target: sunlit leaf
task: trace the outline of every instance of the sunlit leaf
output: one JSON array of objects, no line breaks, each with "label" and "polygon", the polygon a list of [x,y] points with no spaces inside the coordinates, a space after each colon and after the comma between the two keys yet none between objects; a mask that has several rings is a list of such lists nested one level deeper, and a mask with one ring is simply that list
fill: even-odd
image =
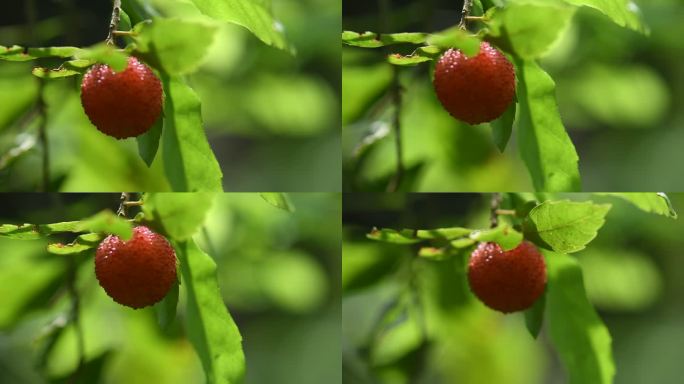
[{"label": "sunlit leaf", "polygon": [[649,34],[649,30],[642,20],[642,15],[638,5],[632,0],[562,0],[569,4],[585,6],[593,8],[608,16],[612,21],[621,26],[626,27],[645,34]]},{"label": "sunlit leaf", "polygon": [[564,31],[568,28],[571,19],[574,14],[576,7],[556,2],[536,2],[532,3],[518,2],[511,2],[505,7],[492,13],[488,26],[488,33],[503,40],[493,39],[505,45],[510,45],[509,49],[523,59],[532,59],[541,56],[548,51],[555,41],[559,39]]},{"label": "sunlit leaf", "polygon": [[531,236],[537,236],[547,244],[555,251],[565,253],[575,252],[584,249],[587,244],[596,237],[598,231],[603,225],[605,221],[605,216],[612,206],[608,204],[595,204],[591,202],[575,202],[564,200],[562,201],[546,201],[532,209],[525,224],[525,232]]},{"label": "sunlit leaf", "polygon": [[194,91],[179,79],[162,76],[166,96],[164,111],[164,127],[162,135],[164,168],[170,183],[175,191],[222,191],[222,173],[220,167],[208,142],[203,127],[202,121],[200,100]]},{"label": "sunlit leaf", "polygon": [[380,229],[374,228],[368,235],[367,233],[367,238],[374,240],[390,243],[399,244],[411,244],[420,242],[425,240],[416,238],[414,230],[405,229],[405,230],[398,231],[391,229],[385,229],[387,228]]},{"label": "sunlit leaf", "polygon": [[4,224],[0,225],[0,237],[4,237],[16,239],[29,240],[33,240],[48,236],[54,233],[63,232],[81,232],[81,222],[77,221],[65,222],[50,224],[21,224],[17,225],[11,224]]},{"label": "sunlit leaf", "polygon": [[164,70],[167,74],[174,75],[184,74],[195,70],[206,55],[213,40],[218,27],[206,23],[179,19],[171,19],[157,18],[151,23],[143,23],[139,28],[137,39],[138,43],[138,50],[152,56],[149,61]]},{"label": "sunlit leaf", "polygon": [[674,209],[668,197],[665,193],[660,192],[656,193],[598,193],[599,195],[614,196],[628,201],[643,211],[657,214],[669,217],[675,219],[677,218],[677,213]]},{"label": "sunlit leaf", "polygon": [[546,312],[550,338],[557,351],[569,377],[569,384],[591,383],[604,384],[611,383],[615,372],[611,347],[611,338],[607,328],[603,323],[586,296],[581,269],[576,260],[567,255],[543,250],[547,262],[548,280],[546,299]]},{"label": "sunlit leaf", "polygon": [[517,128],[520,154],[526,165],[531,175],[535,190],[539,191],[554,192],[560,191],[567,192],[580,190],[581,186],[578,165],[578,156],[574,146],[563,126],[558,110],[555,97],[555,84],[549,75],[545,72],[533,61],[525,61],[516,59],[518,82],[517,94],[519,103]]},{"label": "sunlit leaf", "polygon": [[176,240],[184,240],[190,238],[199,228],[204,222],[207,213],[215,197],[215,193],[147,193],[144,198],[143,211],[147,220],[158,222],[169,236]]},{"label": "sunlit leaf", "polygon": [[368,48],[376,48],[396,44],[421,44],[425,42],[428,34],[424,33],[405,33],[383,34],[372,32],[365,32],[361,33],[350,31],[342,31],[342,43],[352,46]]},{"label": "sunlit leaf", "polygon": [[480,39],[465,31],[457,27],[453,27],[429,36],[427,40],[427,43],[443,49],[448,49],[452,48],[461,50],[465,55],[471,57],[475,55],[479,52],[480,44]]},{"label": "sunlit leaf", "polygon": [[289,49],[285,36],[283,26],[279,21],[275,20],[263,2],[259,2],[250,0],[227,0],[223,1],[205,0],[192,0],[193,2],[202,13],[217,20],[230,22],[244,27],[250,31],[266,44],[282,49]]},{"label": "sunlit leaf", "polygon": [[479,242],[494,242],[500,245],[503,250],[511,250],[518,246],[523,241],[523,235],[514,229],[509,225],[505,223],[501,223],[500,225],[492,229],[476,231],[470,234],[470,238]]},{"label": "sunlit leaf", "polygon": [[205,372],[207,383],[241,383],[245,370],[245,361],[241,342],[242,338],[236,325],[225,306],[219,290],[216,271],[216,265],[213,259],[198,248],[194,241],[176,243],[177,254],[180,260],[180,264],[183,286],[187,293],[187,301],[185,313],[187,334],[199,357]]},{"label": "sunlit leaf", "polygon": [[289,212],[294,212],[295,208],[291,201],[286,193],[260,193],[260,196],[267,202],[273,206]]},{"label": "sunlit leaf", "polygon": [[449,240],[469,235],[474,230],[470,229],[461,227],[450,227],[448,228],[422,229],[416,231],[416,237],[423,239],[444,239]]},{"label": "sunlit leaf", "polygon": [[116,235],[125,241],[131,238],[132,234],[132,226],[130,222],[123,218],[118,216],[109,210],[104,210],[91,217],[81,221],[77,227],[79,231],[96,232]]}]

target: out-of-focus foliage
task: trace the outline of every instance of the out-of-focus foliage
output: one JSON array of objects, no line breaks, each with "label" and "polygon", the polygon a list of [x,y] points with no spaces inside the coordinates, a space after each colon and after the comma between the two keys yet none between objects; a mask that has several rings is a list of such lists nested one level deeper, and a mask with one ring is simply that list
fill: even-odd
[{"label": "out-of-focus foliage", "polygon": [[[69,379],[78,364],[77,337],[70,319],[72,306],[67,287],[71,272],[76,274],[75,287],[80,296],[80,323],[84,333],[85,361],[81,379],[89,383],[174,383],[203,382],[205,378],[201,361],[186,332],[189,326],[195,332],[226,335],[225,339],[212,337],[202,357],[217,374],[240,366],[227,366],[225,360],[211,362],[213,351],[235,341],[219,312],[206,313],[207,298],[219,293],[239,329],[247,365],[245,383],[281,382],[302,383],[341,382],[339,325],[340,311],[340,197],[330,194],[292,194],[288,196],[297,213],[291,213],[270,205],[257,194],[175,195],[151,195],[146,213],[154,216],[150,226],[162,225],[177,237],[195,233],[193,237],[175,244],[184,264],[177,313],[163,328],[157,322],[154,309],[132,310],[116,304],[101,289],[94,277],[92,251],[66,255],[48,254],[45,240],[17,240],[0,237],[0,293],[5,297],[0,308],[0,365],[10,368],[0,370],[0,382],[40,383],[59,378]],[[46,222],[77,220],[105,208],[117,208],[119,195],[7,195],[4,202],[10,205],[2,213],[2,222]],[[199,211],[206,212],[206,219],[199,222],[190,214],[194,195]],[[217,268],[220,291],[210,282],[214,263]],[[65,242],[72,241],[74,236],[66,235],[57,238]],[[193,343],[201,342],[202,334],[194,333]],[[184,215],[188,215],[188,225],[180,225]],[[193,291],[193,300],[185,294],[190,287]],[[192,248],[193,241],[200,245],[200,249]],[[196,297],[203,301],[198,307]]]},{"label": "out-of-focus foliage", "polygon": [[[535,384],[568,381],[568,372],[558,364],[558,359],[572,366],[571,379],[581,382],[589,377],[608,379],[613,371],[603,352],[609,340],[599,324],[603,321],[609,330],[615,364],[615,382],[628,384],[652,380],[667,382],[678,380],[680,362],[668,355],[678,351],[684,339],[680,324],[684,321],[684,308],[681,304],[684,241],[681,237],[684,225],[681,221],[646,213],[649,207],[632,205],[628,200],[643,201],[644,195],[631,195],[626,199],[609,196],[575,194],[545,195],[552,200],[593,201],[598,209],[608,202],[612,205],[599,235],[584,249],[569,256],[546,251],[550,281],[558,283],[547,291],[546,306],[557,318],[549,318],[549,311],[541,325],[542,330],[536,341],[527,331],[523,314],[502,315],[483,306],[471,293],[464,278],[467,256],[457,254],[442,260],[419,257],[420,246],[372,241],[365,236],[374,226],[388,228],[485,228],[489,226],[490,196],[467,194],[373,194],[345,198],[343,254],[343,372],[349,383],[387,382],[466,383],[498,382]],[[668,194],[675,211],[684,206],[684,194]],[[559,356],[558,351],[583,350],[583,358]],[[598,311],[600,319],[585,311],[587,307],[580,302],[587,299]],[[655,211],[667,210],[670,202],[661,199]],[[593,322],[597,327],[575,327]],[[591,332],[576,333],[580,328]]]},{"label": "out-of-focus foliage", "polygon": [[[677,149],[684,141],[684,131],[679,128],[684,117],[684,95],[681,39],[674,38],[682,29],[680,20],[684,15],[684,7],[680,0],[598,2],[566,0],[561,2],[589,6],[579,8],[571,19],[550,23],[551,17],[561,17],[559,11],[544,18],[536,18],[528,12],[511,20],[523,25],[523,17],[554,30],[559,38],[552,46],[534,47],[530,38],[513,41],[515,53],[542,55],[541,66],[555,82],[560,116],[577,150],[583,190],[680,190],[684,186],[682,178],[672,177],[667,165],[684,163],[682,152]],[[402,130],[406,172],[403,190],[432,191],[532,190],[533,184],[516,150],[523,140],[515,126],[507,150],[500,152],[488,126],[468,126],[453,119],[441,108],[430,83],[431,65],[419,64],[414,67],[401,67],[399,77],[403,91]],[[391,50],[367,50],[343,46],[343,123],[344,189],[349,190],[381,190],[395,171],[394,135],[391,130],[392,104],[386,94],[391,84],[392,68],[385,55],[391,51],[409,55],[415,47],[397,45]],[[438,0],[430,2],[412,1],[390,1],[385,9],[372,2],[344,1],[343,30],[397,32],[420,31],[438,31],[456,24],[460,16],[461,2]],[[508,1],[521,7],[549,2]],[[640,18],[651,34],[646,35],[635,31],[643,28],[636,19]],[[470,24],[474,30],[484,25],[473,20]],[[594,8],[607,10],[609,17]],[[501,1],[487,1],[491,4],[502,5]]]},{"label": "out-of-focus foliage", "polygon": [[[204,123],[211,147],[219,162],[223,176],[223,188],[227,190],[332,191],[341,189],[340,163],[339,102],[339,46],[330,43],[338,38],[341,4],[322,0],[272,0],[230,9],[229,5],[213,6],[222,2],[177,0],[167,1],[124,0],[124,8],[131,11],[131,19],[139,18],[131,10],[157,15],[166,22],[139,31],[146,41],[159,40],[165,44],[156,44],[153,53],[141,48],[141,54],[174,75],[198,69],[185,79],[199,96]],[[183,140],[176,149],[168,140],[165,153],[182,154],[176,159],[161,159],[162,146],[150,168],[138,157],[135,139],[118,141],[96,131],[83,112],[79,100],[79,76],[45,79],[43,89],[46,107],[51,166],[50,189],[63,191],[162,190],[182,187],[193,189],[183,178],[189,175],[186,167],[201,169],[200,165],[181,162],[199,156],[186,154],[196,146]],[[36,190],[40,179],[42,149],[37,136],[38,126],[36,103],[40,88],[39,80],[31,74],[33,64],[1,61],[0,66],[0,99],[4,106],[0,112],[0,181],[4,190]],[[29,21],[30,8],[14,10],[0,28],[0,45],[89,47],[105,39],[111,8],[109,2],[80,1],[55,4],[35,2],[33,26]],[[176,52],[165,27],[186,38],[184,52]],[[83,71],[71,65],[58,72],[37,71],[36,75],[63,76]],[[217,169],[206,166],[205,170],[215,178],[204,182],[199,188],[217,188]],[[59,65],[53,58],[42,58],[34,64],[51,68]],[[175,170],[177,176],[169,183],[164,177],[164,167]],[[145,161],[152,162],[148,142],[143,155]],[[207,24],[204,32],[188,22]],[[267,11],[275,15],[275,22],[269,25]],[[126,14],[121,26],[130,22]]]}]

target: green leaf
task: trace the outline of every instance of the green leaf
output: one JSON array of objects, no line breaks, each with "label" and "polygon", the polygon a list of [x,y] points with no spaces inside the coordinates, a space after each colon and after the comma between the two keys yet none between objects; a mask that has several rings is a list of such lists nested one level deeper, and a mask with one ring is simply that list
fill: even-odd
[{"label": "green leaf", "polygon": [[428,44],[436,46],[443,49],[448,49],[452,48],[461,50],[466,56],[471,57],[478,54],[481,42],[480,39],[457,27],[453,27],[435,34],[428,37],[427,42]]},{"label": "green leaf", "polygon": [[620,198],[626,200],[645,212],[654,213],[676,219],[678,215],[674,209],[668,197],[665,193],[659,192],[657,193],[596,193],[599,195],[611,196]]},{"label": "green leaf", "polygon": [[525,224],[525,232],[531,236],[537,236],[547,244],[555,251],[565,253],[577,252],[585,248],[588,243],[596,237],[598,231],[603,225],[605,216],[612,206],[608,204],[595,204],[591,202],[573,202],[566,200],[562,201],[547,201],[532,209]]},{"label": "green leaf", "polygon": [[444,260],[456,254],[455,250],[447,248],[427,247],[421,247],[418,252],[418,256],[423,258],[435,260]]},{"label": "green leaf", "polygon": [[500,225],[492,229],[476,231],[470,234],[470,238],[479,242],[494,242],[500,245],[503,250],[510,250],[515,248],[522,242],[523,238],[522,234],[514,229],[508,223],[501,223]]},{"label": "green leaf", "polygon": [[169,19],[157,18],[151,23],[142,23],[138,29],[138,35],[136,40],[138,44],[138,50],[152,56],[149,61],[153,64],[171,75],[185,74],[194,71],[208,52],[217,30],[216,26],[201,22],[178,19]]},{"label": "green leaf", "polygon": [[208,142],[202,125],[201,108],[200,100],[192,89],[178,78],[162,76],[166,96],[164,112],[164,128],[162,134],[164,167],[168,179],[174,191],[222,191],[222,175],[220,167]]},{"label": "green leaf", "polygon": [[548,51],[555,41],[559,39],[569,26],[576,7],[569,6],[558,2],[543,2],[527,3],[511,2],[505,8],[494,11],[490,18],[488,33],[499,39],[493,39],[500,43],[523,59],[533,59],[541,56]]},{"label": "green leaf", "polygon": [[118,216],[109,210],[104,210],[80,222],[77,228],[79,232],[91,232],[111,234],[115,235],[126,241],[130,239],[132,235],[132,224],[123,218]]},{"label": "green leaf", "polygon": [[423,241],[423,239],[415,238],[415,230],[406,229],[399,231],[384,228],[382,229],[373,228],[373,229],[368,235],[367,233],[367,238],[374,240],[390,243],[399,244],[412,244],[417,243]]},{"label": "green leaf", "polygon": [[513,125],[515,119],[517,107],[517,101],[513,101],[509,106],[502,116],[501,116],[490,123],[492,130],[493,139],[499,150],[503,153],[511,136]]},{"label": "green leaf", "polygon": [[32,69],[32,74],[37,77],[50,79],[68,77],[80,74],[80,72],[60,67],[60,68],[51,69],[47,68],[40,67],[36,67]]},{"label": "green leaf", "polygon": [[30,240],[39,239],[50,235],[54,233],[65,232],[81,232],[80,226],[82,222],[76,221],[65,222],[50,224],[43,224],[39,225],[35,224],[21,224],[17,225],[11,224],[4,224],[0,225],[0,237],[4,237],[13,239]]},{"label": "green leaf", "polygon": [[289,49],[285,37],[282,24],[274,19],[267,8],[265,3],[249,0],[226,0],[222,1],[208,0],[192,0],[193,2],[202,13],[217,20],[229,22],[245,27],[266,44],[282,49]]},{"label": "green leaf", "polygon": [[95,247],[98,245],[83,244],[76,242],[75,243],[67,244],[57,243],[49,244],[47,250],[49,253],[61,255],[67,255],[79,253]]},{"label": "green leaf", "polygon": [[0,46],[0,59],[10,61],[26,61],[33,60],[37,58],[56,57],[63,58],[72,57],[82,50],[76,47],[47,47],[27,48],[15,45],[10,47]]},{"label": "green leaf", "polygon": [[368,48],[375,48],[397,44],[423,44],[429,35],[425,33],[406,33],[384,34],[380,34],[373,32],[365,32],[361,33],[349,31],[342,31],[342,42],[347,45]]},{"label": "green leaf", "polygon": [[460,227],[450,227],[448,228],[425,229],[416,231],[416,237],[423,239],[443,239],[450,240],[469,235],[474,230]]},{"label": "green leaf", "polygon": [[153,306],[156,314],[157,320],[161,328],[165,330],[169,328],[173,323],[176,317],[177,307],[179,295],[179,285],[178,281],[175,281],[166,296],[158,303]]},{"label": "green leaf", "polygon": [[245,370],[245,362],[241,342],[242,338],[237,327],[225,306],[219,290],[215,263],[213,259],[198,248],[194,241],[176,243],[175,249],[179,258],[183,284],[187,293],[186,318],[186,326],[188,337],[196,350],[205,372],[207,383],[241,383]]},{"label": "green leaf", "polygon": [[410,66],[418,64],[424,62],[431,61],[439,58],[441,51],[438,47],[432,46],[425,46],[417,48],[412,54],[406,56],[399,54],[390,54],[388,57],[388,61],[390,64],[402,66]]},{"label": "green leaf", "polygon": [[469,238],[460,238],[462,239],[457,239],[450,242],[451,246],[455,248],[466,248],[476,243],[477,242],[473,239]]},{"label": "green leaf", "polygon": [[169,236],[175,240],[185,240],[190,238],[199,228],[204,223],[206,215],[215,197],[215,193],[149,193],[145,195],[143,209],[147,220],[158,222]]},{"label": "green leaf", "polygon": [[288,212],[294,212],[295,208],[291,201],[286,193],[260,193],[260,196],[267,202],[273,206],[279,208]]},{"label": "green leaf", "polygon": [[567,3],[580,6],[585,6],[593,8],[599,11],[610,18],[616,24],[645,34],[649,34],[649,29],[643,22],[641,12],[637,4],[632,0],[562,0]]},{"label": "green leaf", "polygon": [[149,130],[143,134],[136,137],[138,148],[138,152],[140,156],[147,165],[151,166],[158,150],[164,120],[163,116],[160,116],[150,130]]},{"label": "green leaf", "polygon": [[528,309],[524,312],[525,316],[525,321],[527,330],[533,338],[537,338],[541,330],[543,323],[546,298],[545,294],[538,298],[532,307]]},{"label": "green leaf", "polygon": [[518,72],[518,121],[517,125],[520,153],[531,175],[534,187],[537,191],[556,192],[580,191],[581,187],[578,165],[578,157],[573,144],[566,132],[559,114],[555,98],[555,84],[549,75],[545,72],[533,61],[524,61],[516,58],[516,64]]},{"label": "green leaf", "polygon": [[91,47],[81,49],[73,55],[75,59],[84,60],[88,60],[105,64],[112,68],[113,71],[118,72],[122,71],[127,67],[128,61],[128,55],[122,51],[110,45],[104,43],[100,43]]},{"label": "green leaf", "polygon": [[547,261],[548,275],[546,302],[549,333],[551,341],[554,345],[569,375],[569,384],[587,383],[607,384],[612,382],[615,371],[611,348],[611,338],[608,330],[588,300],[586,296],[581,269],[576,260],[567,255],[542,250]]}]

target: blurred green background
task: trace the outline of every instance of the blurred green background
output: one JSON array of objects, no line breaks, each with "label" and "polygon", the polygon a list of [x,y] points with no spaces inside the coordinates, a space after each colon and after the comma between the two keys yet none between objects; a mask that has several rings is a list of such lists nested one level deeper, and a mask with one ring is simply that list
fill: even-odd
[{"label": "blurred green background", "polygon": [[[213,257],[218,265],[219,285],[225,301],[242,334],[247,366],[246,383],[275,383],[312,384],[341,382],[340,297],[341,196],[334,194],[294,194],[289,195],[297,211],[289,213],[269,205],[257,194],[224,194],[217,197],[206,219],[204,228],[195,237],[204,251]],[[71,304],[65,287],[71,270],[68,257],[48,254],[45,241],[23,241],[0,238],[0,383],[23,383],[66,382],[77,363],[76,342],[73,327],[67,321]],[[81,383],[203,383],[204,375],[200,361],[183,331],[185,298],[182,284],[177,320],[167,331],[157,326],[154,309],[133,310],[116,304],[102,291],[95,278],[91,253],[76,258],[76,287],[81,299],[81,320],[85,336],[85,351],[91,372],[82,374]],[[0,223],[43,223],[81,219],[106,208],[117,209],[119,194],[4,194]],[[66,242],[73,239],[58,237],[50,240]],[[55,343],[49,353],[44,353],[51,340]]]},{"label": "blurred green background", "polygon": [[[683,190],[684,179],[672,174],[672,164],[684,164],[684,128],[684,42],[680,37],[684,32],[684,3],[680,0],[634,0],[651,30],[650,37],[617,26],[599,12],[586,8],[579,9],[569,28],[540,62],[556,82],[560,114],[579,155],[583,189],[589,191]],[[406,182],[401,189],[407,191],[532,191],[531,179],[518,154],[515,129],[511,141],[502,155],[495,146],[488,125],[468,126],[458,122],[444,111],[434,94],[430,80],[430,64],[421,64],[415,67],[400,68],[400,80],[404,90],[404,101],[402,113]],[[344,190],[370,190],[383,191],[395,168],[394,135],[391,130],[392,104],[385,93],[392,81],[392,69],[384,57],[390,52],[410,53],[413,47],[401,47],[388,50],[343,47],[342,116],[343,126]],[[436,0],[384,0],[374,1],[344,0],[343,5],[343,29],[356,31],[403,32],[435,32],[456,24],[460,17],[462,1]]]},{"label": "blurred green background", "polygon": [[[466,273],[453,260],[439,261],[416,258],[413,246],[374,242],[364,236],[374,227],[425,229],[454,226],[489,228],[490,194],[347,194],[344,199],[343,226],[343,374],[345,383],[506,383],[510,384],[565,383],[569,380],[544,330],[536,341],[528,334],[523,314],[504,315],[486,308],[469,291],[460,291],[458,282]],[[589,297],[610,331],[617,373],[615,384],[674,383],[681,381],[681,359],[684,342],[684,304],[681,299],[684,292],[684,222],[646,213],[621,200],[584,194],[564,194],[552,199],[590,200],[613,205],[595,239],[582,251],[574,254],[581,264]],[[675,210],[681,214],[684,207],[684,194],[669,194]],[[422,338],[422,323],[427,327],[428,339]]]},{"label": "blurred green background", "polygon": [[[339,2],[323,0],[272,0],[272,10],[295,51],[295,55],[267,46],[242,27],[226,24],[221,25],[210,51],[199,71],[186,78],[200,96],[206,133],[224,173],[224,189],[228,191],[337,191],[341,190],[340,115],[340,58],[338,41],[341,7]],[[51,189],[64,191],[165,190],[169,188],[163,177],[161,163],[148,168],[138,156],[135,139],[119,141],[100,133],[90,124],[81,107],[79,97],[79,77],[46,81],[44,91],[47,110],[51,158]],[[0,45],[47,46],[89,46],[106,38],[111,12],[111,1],[68,0],[54,1],[24,0],[0,5]],[[35,104],[39,86],[38,79],[31,75],[32,63],[0,62],[0,190],[19,191],[37,190],[40,183],[41,147],[36,141],[37,123],[30,111]],[[197,17],[198,12],[189,0],[131,0],[164,17]],[[29,20],[31,3],[35,21],[32,29]],[[57,62],[41,62],[45,65],[58,66]]]}]

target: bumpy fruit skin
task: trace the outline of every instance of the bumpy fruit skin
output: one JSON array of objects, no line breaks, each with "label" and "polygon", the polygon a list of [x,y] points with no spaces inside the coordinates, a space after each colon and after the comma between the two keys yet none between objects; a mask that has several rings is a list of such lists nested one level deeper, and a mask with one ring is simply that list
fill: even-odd
[{"label": "bumpy fruit skin", "polygon": [[539,251],[531,242],[523,241],[518,247],[509,251],[503,251],[497,243],[481,243],[473,252],[469,263],[468,280],[472,291],[484,304],[493,309],[504,313],[508,313],[524,310],[532,306],[537,299],[543,294],[547,280],[545,260]]},{"label": "bumpy fruit skin", "polygon": [[160,81],[150,68],[133,57],[129,57],[127,68],[123,71],[116,73],[108,65],[96,64],[84,75],[81,87],[81,101],[85,112],[97,129],[110,136],[120,139],[137,136],[146,132],[152,127],[162,111],[162,89]]},{"label": "bumpy fruit skin", "polygon": [[443,106],[452,116],[469,124],[477,124],[494,120],[504,113],[513,100],[515,93],[515,75],[513,67],[509,60],[499,51],[486,42],[481,42],[479,54],[469,58],[459,50],[448,49],[437,63],[435,68],[433,84],[438,98]]},{"label": "bumpy fruit skin", "polygon": [[138,226],[133,229],[133,237],[127,241],[122,241],[118,236],[110,235],[101,242],[96,252],[95,263],[95,273],[100,284],[111,298],[120,304],[134,308],[140,308],[154,304],[162,299],[167,293],[176,279],[176,258],[174,250],[165,238],[144,226]]}]

